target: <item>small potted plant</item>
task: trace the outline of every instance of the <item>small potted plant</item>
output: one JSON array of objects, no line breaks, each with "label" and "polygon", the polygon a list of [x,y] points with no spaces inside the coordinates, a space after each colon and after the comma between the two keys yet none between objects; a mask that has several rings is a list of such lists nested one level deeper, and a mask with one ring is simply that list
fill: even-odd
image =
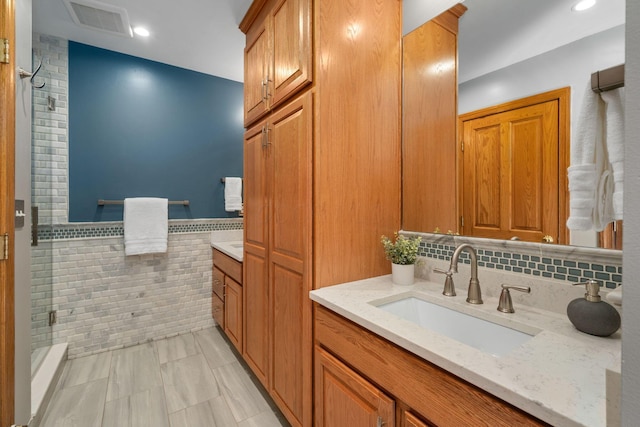
[{"label": "small potted plant", "polygon": [[392,262],[392,282],[399,285],[410,285],[414,283],[415,265],[417,258],[418,250],[421,237],[409,238],[394,232],[395,242],[383,235],[381,240],[385,253],[387,259]]}]

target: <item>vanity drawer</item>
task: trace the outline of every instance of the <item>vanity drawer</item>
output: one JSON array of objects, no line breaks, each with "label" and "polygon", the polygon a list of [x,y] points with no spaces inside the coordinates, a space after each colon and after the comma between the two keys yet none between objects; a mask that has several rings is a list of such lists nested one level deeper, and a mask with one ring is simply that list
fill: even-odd
[{"label": "vanity drawer", "polygon": [[242,284],[242,263],[215,249],[213,251],[213,261],[214,267],[216,267],[230,277],[240,284]]},{"label": "vanity drawer", "polygon": [[224,272],[219,269],[214,265],[213,270],[212,286],[213,292],[216,295],[222,300],[224,300]]}]

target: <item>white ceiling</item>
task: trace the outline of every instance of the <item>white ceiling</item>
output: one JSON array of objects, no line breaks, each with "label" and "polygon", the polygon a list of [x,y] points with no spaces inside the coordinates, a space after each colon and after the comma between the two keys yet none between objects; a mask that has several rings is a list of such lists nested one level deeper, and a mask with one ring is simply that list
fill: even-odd
[{"label": "white ceiling", "polygon": [[[33,0],[33,28],[35,32],[54,36],[237,81],[243,81],[243,50],[246,38],[237,27],[253,0],[97,0],[103,3],[126,9],[132,26],[144,25],[152,32],[149,38],[127,38],[85,28],[74,24],[62,0]],[[459,53],[460,59],[459,80],[462,82],[571,42],[589,35],[624,23],[625,0],[600,0],[594,8],[582,13],[573,13],[569,10],[576,0],[465,0],[468,10],[462,17],[460,23]]]},{"label": "white ceiling", "polygon": [[598,32],[624,24],[625,20],[625,0],[599,0],[594,7],[582,12],[572,12],[571,8],[578,0],[465,0],[463,4],[469,9],[460,19],[459,54],[459,81],[463,82],[551,50]]},{"label": "white ceiling", "polygon": [[143,25],[152,33],[149,38],[143,38],[136,36],[129,38],[81,27],[74,23],[62,0],[33,0],[33,31],[37,32],[180,67],[237,81],[243,81],[243,51],[246,39],[238,26],[253,0],[97,0],[101,3],[126,8],[131,26]]}]

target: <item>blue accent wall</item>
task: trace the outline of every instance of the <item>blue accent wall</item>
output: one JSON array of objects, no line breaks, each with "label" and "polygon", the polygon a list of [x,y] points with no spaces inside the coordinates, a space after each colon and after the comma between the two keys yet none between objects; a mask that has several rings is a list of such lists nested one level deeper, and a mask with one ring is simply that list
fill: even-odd
[{"label": "blue accent wall", "polygon": [[170,219],[237,217],[237,213],[227,213],[224,209],[224,186],[219,179],[226,176],[242,176],[243,118],[243,85],[237,82],[69,41],[69,222],[122,221],[123,206],[97,206],[97,199],[121,200],[127,197],[163,197],[173,200],[190,200],[190,207],[170,206],[169,215]]}]

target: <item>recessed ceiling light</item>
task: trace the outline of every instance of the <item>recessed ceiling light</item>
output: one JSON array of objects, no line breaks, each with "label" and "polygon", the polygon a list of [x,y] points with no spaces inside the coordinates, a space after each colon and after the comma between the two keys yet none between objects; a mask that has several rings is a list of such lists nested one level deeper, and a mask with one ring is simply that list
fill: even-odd
[{"label": "recessed ceiling light", "polygon": [[573,12],[574,11],[583,11],[588,9],[594,6],[596,2],[596,0],[582,0],[578,2],[572,7]]},{"label": "recessed ceiling light", "polygon": [[133,29],[134,33],[142,37],[147,37],[151,34],[150,33],[147,29],[143,27],[138,26]]}]

